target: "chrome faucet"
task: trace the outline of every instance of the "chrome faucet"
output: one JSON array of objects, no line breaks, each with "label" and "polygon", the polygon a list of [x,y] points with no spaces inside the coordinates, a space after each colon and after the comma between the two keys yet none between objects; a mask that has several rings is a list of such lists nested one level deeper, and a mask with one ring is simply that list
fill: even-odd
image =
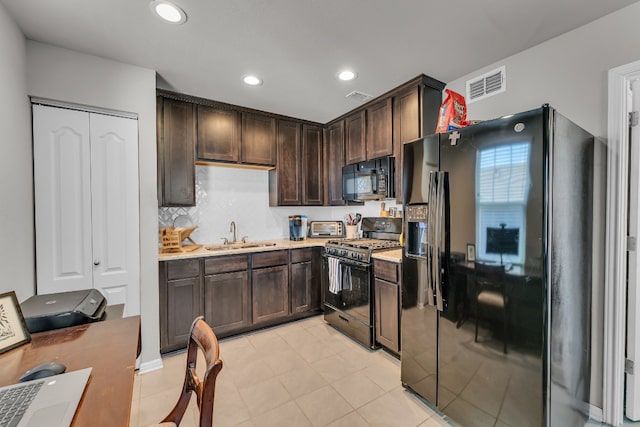
[{"label": "chrome faucet", "polygon": [[234,233],[233,234],[233,239],[231,243],[236,243],[237,241],[236,225],[235,221],[231,221],[230,226],[230,232]]}]

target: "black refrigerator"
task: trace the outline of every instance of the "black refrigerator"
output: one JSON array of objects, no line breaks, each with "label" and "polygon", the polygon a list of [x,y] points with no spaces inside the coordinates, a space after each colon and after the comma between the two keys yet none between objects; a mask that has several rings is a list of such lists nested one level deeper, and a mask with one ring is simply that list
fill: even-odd
[{"label": "black refrigerator", "polygon": [[590,404],[592,301],[592,263],[603,261],[594,254],[593,240],[594,223],[594,137],[545,104],[540,108],[413,141],[404,145],[403,182],[405,242],[403,260],[401,375],[403,385],[426,399],[454,422],[463,426],[582,426],[588,418]]}]

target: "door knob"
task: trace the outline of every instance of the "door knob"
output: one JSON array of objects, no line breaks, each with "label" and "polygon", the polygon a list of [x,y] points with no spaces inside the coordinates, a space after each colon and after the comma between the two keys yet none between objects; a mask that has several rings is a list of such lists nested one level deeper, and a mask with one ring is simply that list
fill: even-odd
[{"label": "door knob", "polygon": [[96,259],[96,261],[95,259],[93,263],[94,265],[95,266],[101,265],[100,264],[100,260]]}]

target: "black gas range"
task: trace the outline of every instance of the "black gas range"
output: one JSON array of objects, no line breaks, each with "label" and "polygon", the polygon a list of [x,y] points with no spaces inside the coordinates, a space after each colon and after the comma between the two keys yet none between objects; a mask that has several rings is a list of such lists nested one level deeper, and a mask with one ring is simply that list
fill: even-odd
[{"label": "black gas range", "polygon": [[373,282],[372,253],[400,247],[399,238],[402,228],[402,220],[398,218],[376,217],[372,218],[363,218],[362,225],[363,239],[337,239],[328,241],[325,245],[322,274],[324,315],[325,321],[370,348],[376,348],[375,338],[374,297]]}]

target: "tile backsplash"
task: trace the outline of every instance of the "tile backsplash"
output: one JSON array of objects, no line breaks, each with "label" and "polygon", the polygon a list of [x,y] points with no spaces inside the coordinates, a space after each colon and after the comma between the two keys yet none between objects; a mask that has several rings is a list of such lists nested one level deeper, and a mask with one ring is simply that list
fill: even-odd
[{"label": "tile backsplash", "polygon": [[[249,240],[259,240],[289,238],[288,215],[308,215],[309,220],[343,220],[345,215],[350,212],[360,213],[364,216],[378,216],[380,211],[380,202],[366,202],[364,206],[334,207],[269,207],[268,171],[215,166],[196,166],[196,206],[187,208],[159,208],[159,227],[179,226],[194,225],[199,227],[190,235],[196,243],[209,244],[221,242],[224,237],[231,239],[230,226],[231,221],[235,221],[237,228],[237,239],[247,236]],[[386,207],[395,207],[394,203],[387,201]]]}]

